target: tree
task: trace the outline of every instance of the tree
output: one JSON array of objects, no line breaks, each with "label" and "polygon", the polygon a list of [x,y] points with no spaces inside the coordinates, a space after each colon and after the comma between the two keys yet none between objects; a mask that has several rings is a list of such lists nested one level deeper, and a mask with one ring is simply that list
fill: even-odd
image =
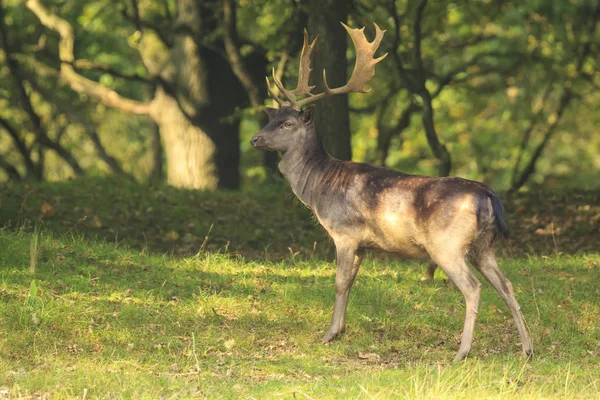
[{"label": "tree", "polygon": [[[367,12],[381,18],[388,17],[393,21],[391,28],[392,39],[387,41],[392,63],[388,73],[394,78],[382,90],[388,93],[377,97],[377,124],[378,130],[377,161],[384,166],[392,139],[398,136],[410,126],[413,115],[420,114],[422,127],[430,150],[438,161],[438,175],[443,176],[449,175],[452,168],[450,152],[439,136],[436,122],[434,101],[448,88],[456,88],[473,80],[492,75],[509,75],[521,62],[522,52],[512,50],[512,46],[499,35],[486,32],[480,28],[486,21],[490,21],[498,13],[492,6],[483,4],[469,5],[458,11],[450,5],[422,0],[417,3],[402,1],[390,0]],[[463,14],[468,14],[469,19],[465,20]]]},{"label": "tree", "polygon": [[[218,88],[218,101],[211,99],[211,70],[207,60],[209,51],[199,45],[203,32],[203,22],[199,3],[192,0],[177,0],[175,16],[161,20],[162,26],[156,26],[149,21],[156,17],[157,9],[160,5],[133,1],[131,9],[124,9],[123,14],[134,23],[140,36],[138,50],[149,75],[146,83],[154,85],[155,90],[151,101],[142,101],[128,98],[80,73],[76,68],[81,62],[76,59],[74,51],[75,37],[72,25],[65,19],[52,12],[38,0],[28,0],[27,6],[40,20],[43,25],[59,34],[60,78],[75,91],[82,93],[110,107],[134,114],[147,115],[158,125],[166,154],[168,182],[173,185],[189,188],[214,188],[220,179],[221,186],[235,188],[239,186],[239,148],[237,152],[237,121],[229,122],[219,121],[219,117],[245,101],[236,94],[221,94],[226,86]],[[229,78],[221,65],[213,65],[212,71],[222,83]],[[235,144],[234,151],[228,153],[226,149],[232,150],[231,142]],[[165,5],[165,13],[170,14],[169,5]],[[217,101],[221,107],[213,107]]]},{"label": "tree", "polygon": [[[522,133],[522,138],[512,172],[510,190],[514,192],[519,190],[530,178],[535,171],[537,163],[549,142],[557,130],[565,112],[574,99],[580,99],[589,94],[588,84],[594,83],[594,75],[598,74],[596,57],[598,50],[598,22],[600,18],[600,5],[589,2],[575,8],[568,8],[556,16],[555,11],[544,4],[532,12],[537,16],[532,22],[532,30],[540,42],[545,42],[563,49],[561,58],[561,51],[554,51],[547,56],[539,53],[537,63],[545,67],[552,83],[557,72],[561,73],[562,83],[556,85],[552,84],[546,89],[538,111],[532,115],[531,121]],[[572,34],[560,30],[549,38],[547,29],[539,26],[545,24],[552,18],[560,18],[563,25],[572,29]],[[538,144],[531,146],[532,136],[535,132],[541,139]],[[524,161],[527,147],[531,147],[529,160]],[[561,66],[566,66],[565,71],[555,70]]]},{"label": "tree", "polygon": [[[347,68],[346,51],[348,38],[345,30],[341,28],[340,22],[346,22],[348,17],[348,2],[344,0],[310,0],[308,8],[308,30],[313,35],[318,34],[320,38],[313,55],[313,69],[316,73],[311,77],[317,93],[323,91],[322,74],[323,69],[327,71],[328,83],[330,87],[341,87],[347,82]],[[329,153],[338,159],[348,160],[352,158],[350,134],[348,95],[340,95],[324,99],[316,103],[315,122],[317,131]]]},{"label": "tree", "polygon": [[[26,167],[26,176],[31,176],[39,180],[44,176],[44,153],[45,149],[51,149],[69,164],[76,176],[83,174],[83,170],[79,163],[67,149],[60,144],[60,140],[52,140],[49,134],[37,112],[34,108],[29,94],[25,86],[25,79],[13,56],[11,46],[8,40],[8,34],[5,24],[4,6],[0,3],[0,45],[7,63],[9,74],[12,79],[13,89],[16,93],[18,103],[25,112],[34,131],[36,140],[30,147],[11,122],[4,118],[0,118],[0,124],[11,137],[16,148],[19,152]],[[13,180],[19,180],[23,178],[16,168],[3,157],[0,165]],[[32,155],[33,145],[38,154],[35,161]]]}]

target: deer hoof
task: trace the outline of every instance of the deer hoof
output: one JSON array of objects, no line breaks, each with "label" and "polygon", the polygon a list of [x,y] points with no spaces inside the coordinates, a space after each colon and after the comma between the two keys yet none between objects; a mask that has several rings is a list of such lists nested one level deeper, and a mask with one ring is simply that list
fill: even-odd
[{"label": "deer hoof", "polygon": [[456,363],[462,361],[467,357],[468,353],[468,350],[467,352],[459,351],[456,355],[453,360],[453,363]]},{"label": "deer hoof", "polygon": [[322,342],[324,343],[328,343],[335,339],[339,336],[339,334],[338,332],[334,332],[328,331],[322,338]]}]

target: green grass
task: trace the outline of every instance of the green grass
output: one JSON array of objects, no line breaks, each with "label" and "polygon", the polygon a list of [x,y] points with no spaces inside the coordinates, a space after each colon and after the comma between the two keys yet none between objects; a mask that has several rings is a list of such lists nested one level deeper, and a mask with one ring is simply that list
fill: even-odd
[{"label": "green grass", "polygon": [[[501,266],[512,281],[535,343],[535,357],[528,362],[520,356],[519,339],[507,308],[487,283],[484,287],[472,353],[466,362],[455,365],[449,363],[457,349],[464,316],[463,297],[438,273],[434,282],[419,282],[425,267],[420,263],[366,259],[351,294],[347,333],[339,340],[324,346],[319,340],[328,325],[333,304],[335,270],[331,262],[288,257],[278,262],[246,261],[240,257],[204,252],[185,257],[163,255],[85,238],[72,232],[58,235],[44,229],[31,233],[0,230],[0,355],[0,389],[14,396],[65,398],[77,397],[172,398],[214,397],[223,398],[563,398],[597,398],[600,392],[600,260],[599,254],[501,259]],[[33,271],[30,258],[37,257]]]},{"label": "green grass", "polygon": [[335,270],[331,243],[309,214],[284,187],[274,185],[240,193],[222,192],[209,193],[102,180],[88,180],[57,183],[25,184],[0,187],[0,251],[0,399],[5,398],[336,398],[598,398],[600,390],[600,260],[597,227],[600,210],[598,192],[526,193],[505,200],[512,239],[500,245],[502,268],[512,281],[534,340],[535,357],[528,361],[521,357],[519,339],[509,311],[487,283],[484,287],[472,353],[465,363],[450,364],[457,350],[464,317],[464,299],[439,271],[434,282],[420,282],[426,265],[373,255],[365,260],[350,298],[347,333],[340,339],[325,346],[319,341],[330,321],[333,306]]}]

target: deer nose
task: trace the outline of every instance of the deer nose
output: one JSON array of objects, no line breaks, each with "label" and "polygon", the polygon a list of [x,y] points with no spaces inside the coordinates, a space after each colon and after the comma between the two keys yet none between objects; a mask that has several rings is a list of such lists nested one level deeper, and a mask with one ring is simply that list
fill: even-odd
[{"label": "deer nose", "polygon": [[254,147],[256,147],[258,143],[261,138],[257,135],[250,139],[250,144]]}]

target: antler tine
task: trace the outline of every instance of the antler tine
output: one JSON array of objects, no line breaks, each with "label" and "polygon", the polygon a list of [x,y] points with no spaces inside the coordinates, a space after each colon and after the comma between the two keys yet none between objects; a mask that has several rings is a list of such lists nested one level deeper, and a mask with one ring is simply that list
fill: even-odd
[{"label": "antler tine", "polygon": [[319,35],[315,37],[310,45],[308,43],[308,34],[306,29],[304,29],[304,40],[300,58],[297,87],[292,92],[295,96],[302,95],[310,95],[315,86],[310,86],[309,83],[310,74],[312,70],[311,65],[311,55]]},{"label": "antler tine", "polygon": [[359,92],[366,93],[365,84],[374,76],[375,70],[375,65],[386,57],[387,53],[378,58],[373,58],[375,53],[381,42],[385,31],[381,30],[378,25],[374,22],[375,32],[375,37],[373,41],[369,42],[364,33],[364,27],[360,29],[352,29],[342,23],[342,24],[352,39],[356,52],[355,66],[350,79],[346,85],[338,89],[332,89],[333,94],[351,92]]},{"label": "antler tine", "polygon": [[267,88],[270,96],[281,106],[289,105],[285,102],[285,101],[281,99],[272,91],[270,81],[267,75],[266,80]]},{"label": "antler tine", "polygon": [[316,101],[324,97],[339,94],[354,92],[359,92],[364,93],[368,92],[365,87],[368,81],[374,76],[375,70],[375,65],[384,59],[387,55],[387,53],[380,57],[374,59],[374,55],[380,44],[383,38],[385,31],[380,29],[378,25],[374,22],[375,30],[375,37],[373,41],[369,42],[364,33],[365,28],[355,29],[350,28],[343,23],[341,23],[349,34],[356,50],[356,57],[354,69],[348,82],[344,86],[332,89],[328,86],[327,81],[326,70],[323,71],[323,77],[324,93],[313,95],[297,102],[293,107],[300,108],[305,105]]},{"label": "antler tine", "polygon": [[279,90],[283,93],[284,96],[292,107],[296,104],[296,96],[293,92],[286,89],[282,83],[277,77],[275,71],[274,67],[272,71],[272,76],[275,84]]}]

